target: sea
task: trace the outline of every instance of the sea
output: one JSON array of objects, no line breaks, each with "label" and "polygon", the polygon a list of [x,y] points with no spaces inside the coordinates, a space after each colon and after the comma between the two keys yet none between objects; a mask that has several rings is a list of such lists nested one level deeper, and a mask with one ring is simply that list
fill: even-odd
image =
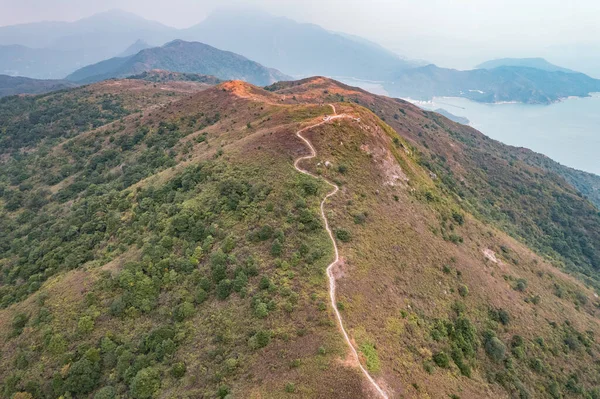
[{"label": "sea", "polygon": [[454,115],[465,117],[469,120],[469,125],[490,137],[509,145],[524,147],[543,154],[564,165],[600,175],[600,93],[595,93],[588,97],[570,97],[549,105],[538,105],[515,103],[484,104],[471,101],[467,99],[450,97],[435,98],[431,101],[414,103],[427,110],[444,109]]}]

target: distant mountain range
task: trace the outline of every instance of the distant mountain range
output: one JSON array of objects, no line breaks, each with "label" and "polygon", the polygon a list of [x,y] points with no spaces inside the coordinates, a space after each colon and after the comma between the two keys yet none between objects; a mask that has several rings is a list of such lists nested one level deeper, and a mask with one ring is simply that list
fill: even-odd
[{"label": "distant mountain range", "polygon": [[[63,78],[68,74],[79,68],[120,54],[128,47],[140,39],[148,43],[162,44],[177,37],[176,30],[156,22],[147,20],[136,15],[118,10],[100,13],[74,22],[41,22],[0,27],[0,73],[38,78]],[[20,45],[17,49],[10,45]]]},{"label": "distant mountain range", "polygon": [[[448,69],[405,59],[366,39],[346,34],[328,31],[316,25],[300,23],[260,11],[223,9],[214,12],[199,24],[186,29],[176,29],[121,11],[110,11],[73,22],[46,22],[0,27],[0,73],[48,79],[65,78],[82,83],[117,77],[123,77],[157,68],[187,73],[211,74],[221,79],[244,79],[259,85],[268,84],[275,80],[320,75],[366,83],[364,87],[378,83],[392,96],[426,100],[436,96],[458,96],[481,102],[515,102],[547,104],[568,96],[585,96],[600,89],[600,82],[585,75],[552,64],[541,58],[502,59],[485,62],[478,69],[467,71]],[[200,42],[193,46],[181,40]],[[173,43],[179,43],[179,49],[173,48]],[[163,47],[151,47],[171,43]]]},{"label": "distant mountain range", "polygon": [[112,58],[83,68],[68,76],[67,80],[80,83],[86,83],[95,82],[111,78],[121,78],[156,69],[167,70],[177,72],[211,75],[224,80],[243,80],[259,85],[267,85],[278,81],[291,79],[290,77],[274,69],[268,68],[235,53],[220,50],[206,44],[195,42],[187,42],[180,40],[175,40],[163,46],[143,50],[132,56]]},{"label": "distant mountain range", "polygon": [[492,60],[479,64],[475,69],[493,69],[506,66],[513,67],[524,67],[533,68],[545,71],[555,72],[576,73],[575,71],[555,65],[542,58],[504,58]]},{"label": "distant mountain range", "polygon": [[559,71],[550,71],[527,67],[511,66],[503,66],[492,69],[479,69],[464,71],[442,68],[432,65],[401,71],[393,80],[385,85],[386,90],[392,95],[420,100],[427,100],[433,97],[463,97],[474,101],[490,103],[499,102],[515,102],[548,104],[569,96],[587,96],[590,92],[600,91],[600,81],[580,73],[567,73]]},{"label": "distant mountain range", "polygon": [[23,77],[14,77],[6,75],[0,75],[0,97],[4,97],[19,94],[40,94],[48,92],[70,88],[77,86],[76,84],[63,80],[41,80]]},{"label": "distant mountain range", "polygon": [[288,18],[276,17],[262,11],[252,10],[241,11],[222,9],[214,12],[205,20],[199,24],[181,32],[184,38],[203,42],[225,50],[233,51],[297,77],[320,75],[343,77],[352,77],[362,79],[386,80],[399,70],[416,67],[419,63],[406,60],[376,44],[355,36],[330,32],[316,25],[298,23]]},{"label": "distant mountain range", "polygon": [[[298,23],[289,19],[276,17],[264,12],[253,10],[238,11],[228,9],[216,11],[202,22],[190,28],[181,30],[143,19],[137,15],[117,10],[102,13],[74,22],[44,22],[0,27],[0,46],[18,44],[24,48],[19,58],[10,56],[5,48],[0,47],[0,73],[41,78],[61,78],[81,67],[113,57],[135,54],[131,49],[143,50],[140,44],[161,45],[176,39],[201,42],[225,50],[237,53],[263,64],[296,76],[310,76],[316,74],[334,76],[350,76],[363,79],[384,79],[400,69],[418,66],[369,41],[349,35],[333,33],[315,25]],[[50,63],[39,62],[43,59],[56,60]]]}]

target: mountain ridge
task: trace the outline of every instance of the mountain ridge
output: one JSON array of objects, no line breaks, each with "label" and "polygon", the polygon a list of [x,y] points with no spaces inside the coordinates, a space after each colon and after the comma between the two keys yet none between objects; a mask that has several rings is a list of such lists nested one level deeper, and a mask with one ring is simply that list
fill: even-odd
[{"label": "mountain ridge", "polygon": [[68,76],[67,80],[78,82],[92,82],[112,78],[120,78],[137,74],[154,69],[170,70],[174,72],[195,73],[206,75],[213,75],[223,80],[242,79],[250,81],[259,85],[267,85],[279,80],[289,79],[289,77],[274,69],[267,68],[257,63],[235,53],[223,51],[199,42],[186,42],[182,40],[174,40],[162,46],[143,50],[134,55],[127,57],[113,58],[81,69]]},{"label": "mountain ridge", "polygon": [[[6,397],[22,392],[56,395],[158,396],[162,395],[278,397],[291,394],[337,398],[373,398],[365,377],[347,361],[349,352],[335,323],[335,305],[364,367],[390,396],[545,397],[572,390],[595,395],[600,310],[592,290],[557,268],[561,266],[580,278],[590,266],[589,284],[598,284],[596,272],[585,260],[597,255],[598,212],[561,177],[515,159],[515,150],[433,112],[425,112],[405,101],[378,96],[322,77],[293,82],[280,82],[263,89],[238,80],[196,90],[187,82],[148,82],[135,79],[113,80],[42,96],[9,98],[0,102],[1,139],[0,290],[1,379]],[[339,186],[339,190],[323,206],[342,260],[331,271],[336,280],[336,303],[330,305],[325,271],[335,253],[319,215],[321,203],[330,190],[323,180],[298,173],[294,161],[311,153],[295,133],[311,125],[303,134],[316,150],[316,157],[302,162],[302,168]],[[357,117],[332,120],[328,103],[339,113]]]}]

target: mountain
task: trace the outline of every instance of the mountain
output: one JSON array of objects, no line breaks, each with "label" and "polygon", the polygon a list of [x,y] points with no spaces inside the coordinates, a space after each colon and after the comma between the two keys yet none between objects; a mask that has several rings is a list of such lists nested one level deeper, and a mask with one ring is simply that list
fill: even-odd
[{"label": "mountain", "polygon": [[140,39],[131,45],[124,51],[117,56],[120,57],[126,57],[134,55],[143,50],[150,48],[155,47],[150,45],[146,42]]},{"label": "mountain", "polygon": [[12,45],[16,44],[34,48],[47,48],[66,51],[77,49],[111,50],[115,53],[123,50],[123,43],[132,43],[139,39],[152,43],[163,41],[165,37],[170,37],[176,30],[154,21],[150,21],[131,13],[119,10],[112,10],[100,13],[72,22],[40,22],[0,27],[0,45]]},{"label": "mountain", "polygon": [[474,101],[490,103],[499,102],[517,102],[537,104],[548,104],[570,96],[586,97],[593,92],[600,91],[600,81],[580,73],[567,73],[558,71],[554,72],[525,67],[498,67],[490,70],[480,69],[464,71],[442,68],[432,65],[402,71],[389,83],[385,84],[386,90],[395,96],[408,97],[421,100],[429,99],[435,96],[465,97]]},{"label": "mountain", "polygon": [[0,75],[0,98],[2,97],[20,94],[39,94],[59,90],[75,87],[74,83],[62,80],[40,80],[22,77],[16,77],[5,75]]},{"label": "mountain", "polygon": [[[92,64],[111,57],[132,55],[143,49],[142,42],[162,44],[177,39],[203,42],[218,48],[234,52],[289,73],[300,76],[319,74],[381,80],[400,69],[420,65],[401,58],[378,45],[361,38],[330,32],[316,25],[298,23],[289,19],[276,17],[258,10],[241,10],[221,9],[211,14],[206,20],[191,28],[180,30],[163,25],[120,10],[112,10],[73,22],[44,22],[0,27],[0,45],[20,45],[35,53],[27,62],[33,66],[26,70],[17,59],[3,68],[5,72],[14,70],[32,77],[62,77],[85,65]],[[45,58],[60,60],[63,52],[75,53],[72,59],[66,58],[58,65],[49,64],[43,69],[31,69]],[[133,43],[139,40],[137,46],[128,50],[123,47],[123,43]],[[0,61],[4,57],[0,47]]]},{"label": "mountain", "polygon": [[297,397],[380,398],[358,363],[390,397],[597,397],[600,320],[599,301],[592,287],[600,288],[600,214],[575,187],[545,165],[536,166],[524,160],[521,149],[506,146],[436,113],[424,111],[404,101],[379,96],[320,77],[293,82],[280,82],[263,89],[236,80],[210,87],[183,80],[155,82],[138,79],[112,80],[41,96],[15,96],[0,100],[0,378],[3,397]]},{"label": "mountain", "polygon": [[67,80],[78,82],[93,82],[111,78],[126,77],[155,69],[159,69],[185,73],[194,73],[206,75],[212,75],[224,80],[239,79],[251,82],[260,85],[266,85],[281,80],[289,79],[289,77],[274,69],[267,68],[242,56],[229,52],[220,50],[202,43],[177,40],[160,47],[143,50],[135,55],[129,57],[113,58],[81,69],[68,76]]},{"label": "mountain", "polygon": [[575,71],[552,64],[543,58],[505,58],[492,60],[479,64],[475,69],[492,69],[500,67],[522,67],[533,68],[546,71],[553,72],[576,73]]},{"label": "mountain", "polygon": [[363,39],[357,39],[350,36],[330,32],[316,25],[298,23],[288,18],[276,17],[259,10],[220,9],[210,14],[208,18],[199,24],[181,32],[182,38],[203,42],[224,50],[232,51],[295,76],[323,75],[378,80],[385,80],[394,72],[417,65]]},{"label": "mountain", "polygon": [[177,37],[177,30],[153,21],[146,20],[136,15],[118,10],[114,10],[94,15],[74,22],[42,22],[0,27],[0,73],[23,75],[36,78],[63,78],[77,69],[123,53],[127,43],[133,43],[139,40],[151,43],[164,43]]}]

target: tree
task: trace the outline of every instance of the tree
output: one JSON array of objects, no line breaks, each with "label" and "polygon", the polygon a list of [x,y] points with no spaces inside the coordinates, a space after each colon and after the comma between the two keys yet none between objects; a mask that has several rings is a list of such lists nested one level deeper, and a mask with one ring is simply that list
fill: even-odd
[{"label": "tree", "polygon": [[224,279],[219,282],[216,288],[216,293],[218,298],[222,300],[226,299],[231,293],[232,288],[232,284],[231,280],[227,279]]},{"label": "tree", "polygon": [[84,334],[89,334],[94,328],[94,320],[89,316],[83,316],[79,319],[78,323],[78,327],[77,328],[79,333]]},{"label": "tree", "polygon": [[147,399],[152,398],[155,393],[160,387],[160,377],[158,371],[150,367],[140,370],[132,380],[130,386],[131,395],[137,399]]},{"label": "tree", "polygon": [[236,276],[233,282],[233,290],[237,292],[241,292],[246,286],[248,282],[248,278],[246,274],[242,271],[240,271]]},{"label": "tree", "polygon": [[98,383],[100,378],[100,367],[99,362],[93,362],[86,357],[84,357],[73,364],[69,370],[69,374],[66,381],[66,387],[69,392],[80,395],[86,394],[92,391]]},{"label": "tree", "polygon": [[98,392],[94,395],[94,399],[114,399],[116,396],[116,391],[114,387],[110,386],[106,386],[97,391]]}]

